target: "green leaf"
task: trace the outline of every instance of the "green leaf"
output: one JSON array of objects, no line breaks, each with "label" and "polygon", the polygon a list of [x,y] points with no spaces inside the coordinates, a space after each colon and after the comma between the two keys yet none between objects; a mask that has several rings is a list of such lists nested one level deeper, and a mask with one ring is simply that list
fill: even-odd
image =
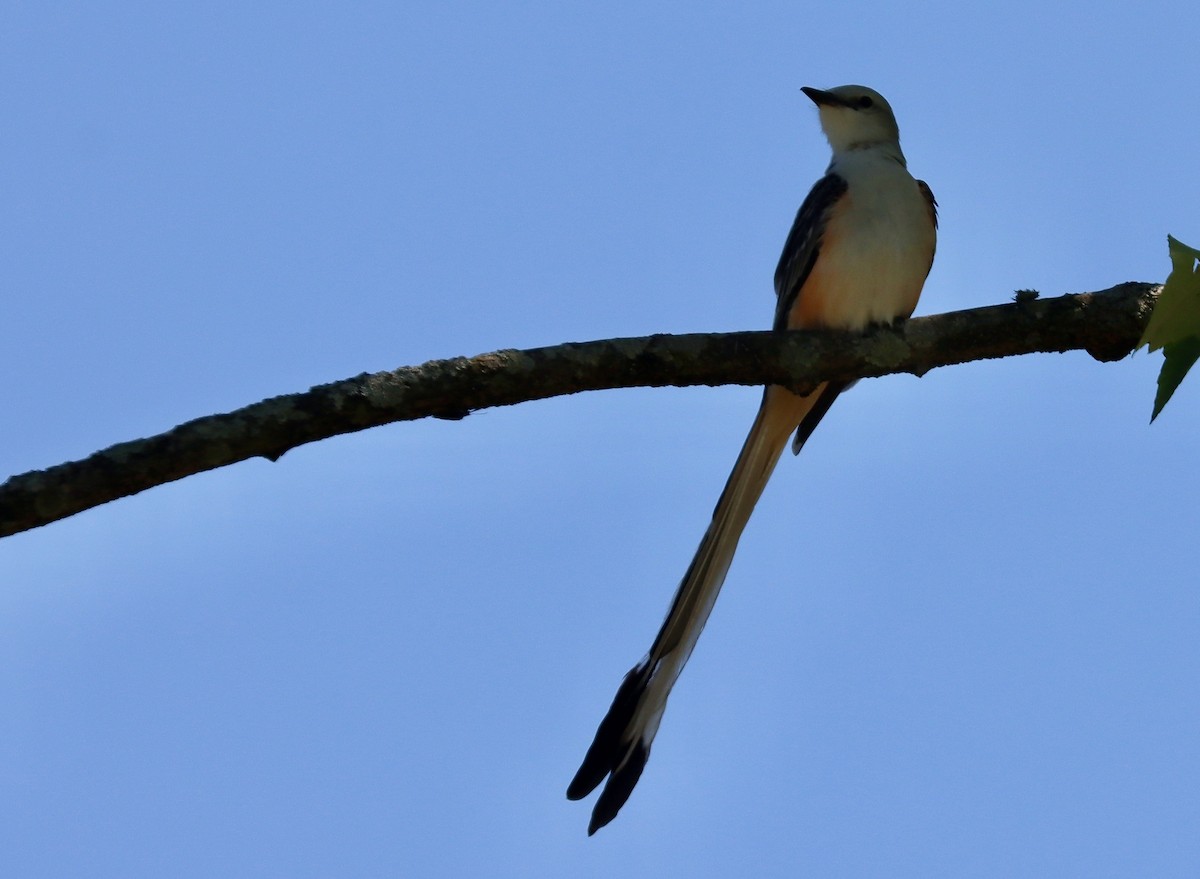
[{"label": "green leaf", "polygon": [[1164,349],[1165,359],[1159,375],[1151,422],[1155,419],[1169,400],[1190,369],[1200,357],[1200,337],[1193,336],[1184,340],[1166,345]]},{"label": "green leaf", "polygon": [[1162,348],[1164,352],[1164,363],[1158,378],[1158,386],[1151,421],[1155,419],[1169,400],[1190,369],[1200,357],[1200,274],[1197,270],[1200,252],[1168,236],[1169,251],[1172,264],[1172,270],[1160,294],[1156,305],[1138,346],[1146,345],[1151,352]]}]

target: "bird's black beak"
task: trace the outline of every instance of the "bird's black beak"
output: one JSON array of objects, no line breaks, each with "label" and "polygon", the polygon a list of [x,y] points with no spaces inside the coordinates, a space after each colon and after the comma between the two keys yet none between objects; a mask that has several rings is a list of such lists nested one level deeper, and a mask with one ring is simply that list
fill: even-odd
[{"label": "bird's black beak", "polygon": [[810,87],[802,87],[801,91],[805,93],[818,107],[823,106],[843,106],[845,102],[830,92]]}]

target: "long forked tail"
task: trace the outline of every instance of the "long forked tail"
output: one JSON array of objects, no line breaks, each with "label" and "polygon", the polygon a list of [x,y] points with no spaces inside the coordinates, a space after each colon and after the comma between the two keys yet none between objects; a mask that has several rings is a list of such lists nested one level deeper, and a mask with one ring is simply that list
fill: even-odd
[{"label": "long forked tail", "polygon": [[714,511],[713,518],[676,593],[661,628],[648,654],[627,673],[580,767],[566,792],[570,800],[586,798],[608,775],[608,780],[594,808],[588,830],[589,836],[613,820],[630,795],[642,773],[671,690],[686,663],[709,616],[732,561],[741,534],[792,432],[799,426],[798,443],[802,444],[843,387],[823,386],[804,398],[776,386],[765,389],[762,405]]}]

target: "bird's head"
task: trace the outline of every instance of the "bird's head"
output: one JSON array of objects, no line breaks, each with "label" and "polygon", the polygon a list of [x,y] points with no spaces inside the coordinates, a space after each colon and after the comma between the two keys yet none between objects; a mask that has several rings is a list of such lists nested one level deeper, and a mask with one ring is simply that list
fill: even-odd
[{"label": "bird's head", "polygon": [[801,89],[818,107],[821,126],[832,148],[835,153],[869,146],[899,144],[899,133],[893,112],[889,104],[877,91],[861,85],[844,85],[827,90],[805,87]]}]

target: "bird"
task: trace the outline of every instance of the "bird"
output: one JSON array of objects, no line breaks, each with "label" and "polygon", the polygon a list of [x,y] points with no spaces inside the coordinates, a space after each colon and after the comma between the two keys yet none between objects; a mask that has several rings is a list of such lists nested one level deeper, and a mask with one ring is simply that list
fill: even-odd
[{"label": "bird", "polygon": [[[824,90],[805,86],[802,91],[816,106],[821,127],[832,151],[831,163],[800,205],[773,276],[777,299],[773,330],[818,329],[857,331],[904,320],[913,312],[933,262],[937,230],[937,203],[927,183],[911,176],[900,146],[898,125],[889,103],[875,90],[860,85],[846,85]],[[827,381],[803,396],[780,386],[767,386],[755,419],[714,510],[713,517],[672,600],[666,616],[647,654],[626,674],[567,792],[568,799],[580,800],[605,783],[591,814],[588,836],[613,820],[628,800],[645,767],[670,694],[707,621],[731,565],[740,536],[790,437],[797,455],[838,396],[854,382]]]}]

